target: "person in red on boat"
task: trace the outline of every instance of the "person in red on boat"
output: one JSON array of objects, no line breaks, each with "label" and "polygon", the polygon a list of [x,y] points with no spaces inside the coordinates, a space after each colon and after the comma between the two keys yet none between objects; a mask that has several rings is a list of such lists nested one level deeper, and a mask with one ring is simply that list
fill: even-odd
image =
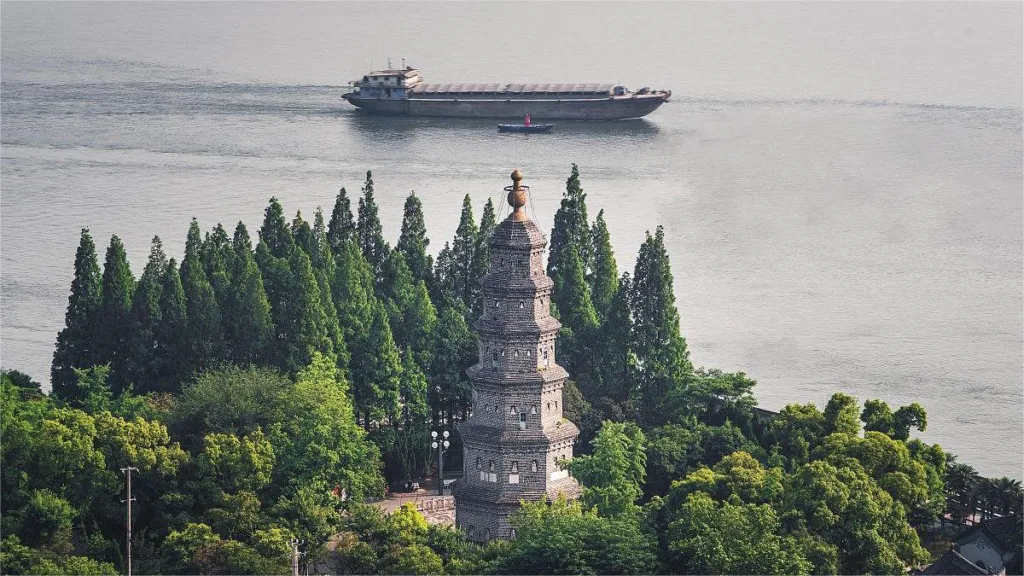
[{"label": "person in red on boat", "polygon": [[528,127],[531,126],[531,119],[529,114],[528,113],[525,115],[524,122],[524,126]]}]

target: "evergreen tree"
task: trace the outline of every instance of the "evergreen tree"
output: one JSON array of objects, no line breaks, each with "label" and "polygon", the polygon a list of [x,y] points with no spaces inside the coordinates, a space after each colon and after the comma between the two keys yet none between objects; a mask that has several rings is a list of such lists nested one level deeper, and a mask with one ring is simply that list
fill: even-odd
[{"label": "evergreen tree", "polygon": [[592,240],[588,221],[585,201],[586,197],[580,185],[578,167],[573,163],[571,174],[568,179],[559,210],[556,212],[550,241],[547,274],[554,281],[554,291],[552,300],[560,312],[566,307],[567,301],[563,295],[564,269],[568,262],[570,249],[576,251],[582,263],[585,277],[589,277],[593,259]]},{"label": "evergreen tree", "polygon": [[393,339],[384,307],[378,303],[374,306],[372,319],[367,336],[361,347],[360,354],[353,359],[352,367],[356,410],[364,415],[364,427],[369,428],[372,423],[393,423],[399,414],[399,401],[402,378],[402,368],[400,355]]},{"label": "evergreen tree", "polygon": [[397,345],[401,348],[411,347],[420,366],[428,366],[431,344],[431,335],[436,319],[436,310],[431,302],[424,281],[414,278],[411,270],[406,265],[404,256],[397,250],[392,252],[385,265],[382,283],[382,290],[392,332]]},{"label": "evergreen tree", "polygon": [[139,281],[133,298],[132,315],[132,335],[130,343],[131,351],[128,367],[127,381],[133,383],[136,393],[142,393],[150,390],[158,377],[157,359],[154,355],[156,351],[156,336],[161,317],[160,302],[163,289],[163,276],[167,266],[167,258],[162,248],[162,242],[158,236],[154,236],[147,264]]},{"label": "evergreen tree", "polygon": [[413,190],[406,199],[405,203],[400,237],[396,248],[404,257],[415,278],[423,280],[428,283],[432,281],[433,269],[433,258],[426,252],[430,242],[426,235],[425,221],[421,202]]},{"label": "evergreen tree", "polygon": [[344,340],[349,345],[353,358],[362,354],[362,346],[368,335],[373,319],[373,311],[378,302],[374,292],[374,278],[369,266],[355,242],[345,242],[338,253],[332,294]]},{"label": "evergreen tree", "polygon": [[102,285],[102,297],[98,325],[100,329],[96,336],[98,352],[95,364],[110,364],[110,375],[108,382],[114,393],[120,393],[128,383],[127,378],[127,367],[131,351],[132,303],[136,282],[131,270],[124,247],[119,237],[113,235],[106,253]]},{"label": "evergreen tree", "polygon": [[295,251],[292,256],[291,267],[295,274],[294,285],[296,289],[291,295],[292,303],[284,324],[278,326],[278,332],[282,340],[282,368],[291,373],[295,373],[311,362],[314,353],[319,352],[333,359],[334,349],[328,333],[326,314],[323,309],[319,285],[314,274],[308,255],[301,251]]},{"label": "evergreen tree", "polygon": [[348,199],[346,190],[343,186],[340,190],[333,209],[331,218],[329,223],[327,235],[332,251],[336,253],[339,251],[344,243],[356,237],[356,229],[351,208],[350,200]]},{"label": "evergreen tree", "polygon": [[595,333],[598,327],[597,317],[590,299],[589,288],[585,280],[581,260],[574,250],[570,250],[562,272],[562,297],[565,307],[559,309],[563,327],[557,342],[558,356],[584,389],[590,388],[589,382],[591,378],[592,358],[587,349],[595,337]]},{"label": "evergreen tree", "polygon": [[281,347],[289,326],[294,325],[295,312],[294,307],[295,275],[291,267],[291,257],[295,249],[295,242],[289,226],[285,222],[282,208],[276,198],[271,198],[268,206],[265,211],[264,221],[259,232],[260,241],[255,252],[255,259],[262,275],[267,298],[271,307],[271,315],[275,331],[272,341],[271,362],[283,368],[286,353]]},{"label": "evergreen tree", "polygon": [[359,201],[358,208],[357,235],[360,247],[374,272],[375,278],[379,278],[385,260],[390,249],[383,236],[381,224],[378,213],[378,208],[375,202],[372,175],[371,171],[367,171],[365,184],[362,190],[363,194]]},{"label": "evergreen tree", "polygon": [[206,275],[201,259],[202,244],[198,222],[193,218],[187,237],[184,256],[181,266],[181,281],[185,296],[187,315],[187,332],[190,349],[190,371],[202,371],[213,367],[224,358],[221,312],[212,286]]},{"label": "evergreen tree", "polygon": [[448,306],[453,306],[458,299],[457,295],[457,291],[453,274],[455,268],[452,251],[449,242],[445,242],[445,244],[438,254],[435,267],[435,280],[432,286],[432,297],[437,307]]},{"label": "evergreen tree", "polygon": [[618,269],[610,241],[610,235],[604,217],[604,211],[600,210],[592,228],[593,264],[592,273],[589,280],[592,301],[599,320],[603,322],[607,317],[612,300],[619,288],[618,279]]},{"label": "evergreen tree", "polygon": [[470,196],[466,194],[464,198],[460,220],[451,249],[450,269],[446,273],[447,281],[454,289],[453,299],[462,302],[469,314],[479,298],[479,280],[473,276],[476,269],[475,260],[478,237],[478,229],[474,220]]},{"label": "evergreen tree", "polygon": [[208,279],[214,291],[219,307],[223,310],[230,295],[231,288],[228,270],[234,255],[231,246],[231,239],[222,225],[218,223],[211,232],[205,236],[202,248],[202,260],[204,269]]},{"label": "evergreen tree", "polygon": [[417,363],[412,349],[407,347],[402,354],[402,375],[400,393],[400,402],[402,406],[404,425],[409,426],[422,426],[428,421],[430,414],[427,398],[428,383],[425,375]]},{"label": "evergreen tree", "polygon": [[73,368],[85,369],[95,364],[96,352],[94,337],[97,333],[97,322],[102,296],[102,279],[94,243],[88,229],[83,227],[74,265],[75,272],[71,287],[65,319],[66,325],[58,335],[51,370],[51,383],[54,396],[67,401],[77,398],[76,379]]},{"label": "evergreen tree", "polygon": [[449,421],[466,418],[471,404],[471,390],[464,370],[473,363],[477,353],[476,339],[465,320],[465,310],[457,306],[446,306],[440,310],[434,332],[433,358],[428,375],[430,384],[429,403],[437,421]]},{"label": "evergreen tree", "polygon": [[271,197],[268,206],[265,210],[263,223],[259,232],[260,243],[265,244],[270,254],[278,258],[288,258],[295,246],[294,238],[285,220],[283,209],[276,197]]},{"label": "evergreen tree", "polygon": [[312,229],[309,223],[303,219],[301,211],[297,211],[296,215],[291,224],[291,232],[296,245],[304,251],[311,257],[315,250],[315,244]]},{"label": "evergreen tree", "polygon": [[265,364],[270,360],[268,348],[271,344],[275,334],[269,301],[266,294],[261,273],[253,255],[250,237],[243,223],[239,222],[235,230],[232,245],[233,258],[230,272],[231,292],[227,307],[223,311],[225,340],[229,348],[232,362],[238,365],[257,364]]},{"label": "evergreen tree", "polygon": [[673,280],[667,252],[665,248],[663,227],[659,226],[653,238],[649,233],[639,252],[632,283],[631,310],[634,323],[632,342],[637,361],[637,378],[641,415],[646,425],[655,426],[666,422],[672,417],[670,400],[681,400],[692,369],[685,340],[680,334],[679,317],[673,292]]},{"label": "evergreen tree", "polygon": [[190,358],[187,328],[187,310],[185,296],[177,263],[172,257],[167,263],[162,276],[162,288],[160,298],[160,319],[155,330],[155,352],[156,378],[150,385],[150,391],[177,392],[180,388],[182,383],[190,374]]},{"label": "evergreen tree", "polygon": [[313,242],[310,257],[319,288],[321,299],[321,307],[324,312],[328,337],[332,344],[339,369],[343,375],[347,375],[347,370],[350,357],[334,302],[332,282],[336,275],[336,262],[328,238],[322,210],[318,207],[315,214],[312,232]]},{"label": "evergreen tree", "polygon": [[473,266],[471,274],[472,288],[474,295],[474,300],[469,304],[471,309],[471,317],[479,317],[482,313],[482,301],[480,281],[490,270],[490,260],[489,241],[497,223],[495,211],[492,199],[488,198],[482,213],[473,260]]},{"label": "evergreen tree", "polygon": [[312,231],[312,241],[309,253],[311,263],[315,269],[325,272],[328,278],[333,278],[335,271],[334,255],[330,242],[324,220],[324,216],[322,210],[318,207],[315,213]]},{"label": "evergreen tree", "polygon": [[624,273],[618,282],[619,288],[612,300],[606,317],[600,328],[592,357],[594,363],[592,389],[585,390],[589,398],[607,398],[612,404],[623,405],[633,396],[633,377],[635,373],[635,359],[631,346],[633,323],[630,307],[631,283],[630,274]]}]

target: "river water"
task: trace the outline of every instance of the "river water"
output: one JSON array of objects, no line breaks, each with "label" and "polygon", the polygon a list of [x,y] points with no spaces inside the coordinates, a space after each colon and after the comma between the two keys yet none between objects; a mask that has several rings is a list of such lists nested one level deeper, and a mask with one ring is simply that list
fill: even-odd
[{"label": "river water", "polygon": [[[123,237],[135,272],[141,272],[153,234],[178,258],[192,215],[206,228],[243,220],[254,233],[269,196],[277,195],[289,213],[329,209],[340,185],[358,193],[364,171],[372,168],[386,237],[396,241],[404,197],[413,189],[423,200],[434,253],[454,234],[463,194],[471,193],[477,212],[488,195],[498,200],[513,168],[520,167],[532,189],[532,210],[543,229],[549,230],[572,161],[579,165],[591,215],[604,208],[620,267],[630,270],[645,231],[664,224],[682,325],[695,364],[744,371],[757,379],[760,405],[775,410],[789,402],[825,402],[834,390],[899,405],[917,400],[929,411],[925,440],[940,443],[985,474],[1023,477],[1022,250],[1022,11],[1020,3],[457,3],[139,3],[2,3],[0,203],[0,362],[44,381],[63,317],[80,227],[90,227],[102,253],[112,233]],[[561,122],[550,135],[498,135],[491,121],[369,118],[353,112],[340,98],[342,84],[403,55],[432,82],[609,82],[673,90],[673,100],[644,120],[595,125]]]}]

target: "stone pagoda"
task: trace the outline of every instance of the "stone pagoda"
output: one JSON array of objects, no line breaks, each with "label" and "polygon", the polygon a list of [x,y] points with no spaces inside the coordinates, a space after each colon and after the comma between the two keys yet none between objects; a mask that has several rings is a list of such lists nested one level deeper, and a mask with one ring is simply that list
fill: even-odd
[{"label": "stone pagoda", "polygon": [[549,314],[553,283],[543,270],[542,257],[547,243],[545,236],[525,212],[529,187],[522,184],[522,173],[517,169],[512,174],[513,185],[505,188],[513,213],[496,227],[490,239],[490,271],[482,280],[483,314],[475,323],[479,343],[479,362],[466,370],[472,384],[472,416],[459,427],[464,447],[464,477],[455,484],[456,524],[471,540],[510,539],[516,536],[507,519],[523,501],[553,500],[561,493],[573,499],[581,492],[578,484],[557,462],[571,459],[579,428],[562,417],[562,390],[569,373],[555,362],[555,340],[561,324]]}]

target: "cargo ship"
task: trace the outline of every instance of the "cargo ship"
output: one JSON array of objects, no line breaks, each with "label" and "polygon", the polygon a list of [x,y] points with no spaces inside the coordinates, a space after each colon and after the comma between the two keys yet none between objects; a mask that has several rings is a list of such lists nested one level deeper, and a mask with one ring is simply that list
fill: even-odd
[{"label": "cargo ship", "polygon": [[371,71],[358,80],[349,83],[349,90],[342,96],[349,103],[370,114],[425,117],[492,118],[520,118],[529,113],[536,119],[595,120],[616,120],[642,117],[652,112],[669,99],[671,91],[645,88],[634,91],[611,84],[523,84],[509,83],[487,84],[476,83],[430,84],[423,82],[418,69],[407,67],[392,69]]}]

